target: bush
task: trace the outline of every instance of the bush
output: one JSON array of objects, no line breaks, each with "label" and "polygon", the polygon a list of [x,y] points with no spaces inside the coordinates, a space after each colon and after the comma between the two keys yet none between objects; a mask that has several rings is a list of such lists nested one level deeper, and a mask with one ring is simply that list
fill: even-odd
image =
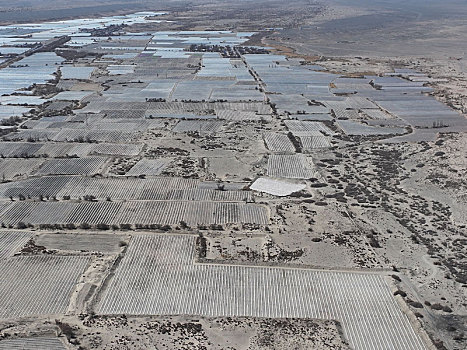
[{"label": "bush", "polygon": [[393,275],[390,276],[395,280],[399,282],[401,282],[401,278],[398,276],[393,274]]},{"label": "bush", "polygon": [[399,295],[403,297],[406,297],[407,295],[404,291],[400,290],[396,290],[398,291],[394,292],[394,296]]},{"label": "bush", "polygon": [[23,222],[18,222],[17,227],[19,229],[26,229],[28,226]]},{"label": "bush", "polygon": [[180,221],[180,227],[183,229],[188,229],[189,227],[189,225],[184,221]]},{"label": "bush", "polygon": [[55,320],[56,325],[59,327],[61,333],[64,334],[69,341],[76,338],[76,336],[74,332],[74,329],[69,324],[58,321],[60,320]]},{"label": "bush", "polygon": [[81,223],[80,228],[86,230],[91,229],[91,226],[87,223]]},{"label": "bush", "polygon": [[410,305],[415,308],[423,308],[423,305],[419,302],[414,301],[410,301],[409,304]]}]

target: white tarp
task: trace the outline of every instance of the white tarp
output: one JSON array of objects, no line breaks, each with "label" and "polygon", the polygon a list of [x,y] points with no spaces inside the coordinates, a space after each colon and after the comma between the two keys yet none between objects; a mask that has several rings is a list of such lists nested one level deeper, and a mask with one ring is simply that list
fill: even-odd
[{"label": "white tarp", "polygon": [[255,191],[262,192],[278,196],[286,196],[302,190],[307,186],[303,184],[298,184],[287,182],[282,180],[278,180],[267,178],[258,178],[250,187],[250,189]]}]

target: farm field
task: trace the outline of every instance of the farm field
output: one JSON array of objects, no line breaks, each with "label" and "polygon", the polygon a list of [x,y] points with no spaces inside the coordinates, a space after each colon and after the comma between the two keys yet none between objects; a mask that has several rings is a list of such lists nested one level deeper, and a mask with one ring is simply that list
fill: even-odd
[{"label": "farm field", "polygon": [[37,338],[26,338],[12,339],[4,340],[0,341],[0,349],[5,350],[34,350],[41,349],[60,350],[64,350],[66,349],[63,343],[57,338],[35,337]]},{"label": "farm field", "polygon": [[0,161],[0,177],[4,180],[11,180],[17,178],[21,178],[29,176],[36,169],[44,162],[39,159],[4,159]]},{"label": "farm field", "polygon": [[15,231],[11,232],[7,231],[0,231],[0,259],[8,258],[12,256],[20,250],[33,236],[30,232]]},{"label": "farm field", "polygon": [[[409,20],[421,21],[416,37],[439,17],[426,15],[431,3],[389,5],[380,13],[382,2],[293,0],[286,2],[155,1],[118,6],[103,15],[59,17],[71,10],[60,0],[53,6],[54,20],[0,23],[0,267],[0,347],[62,347],[69,349],[318,349],[435,349],[464,350],[467,346],[465,289],[467,278],[465,266],[467,142],[465,57],[446,46],[442,56],[377,56],[372,39],[362,42],[360,36],[371,30],[376,37],[386,29],[384,21],[395,23],[400,31],[384,50],[395,49],[408,36],[400,28]],[[429,46],[441,37],[462,42],[462,1],[448,14],[439,6],[444,22],[431,39],[427,37],[404,48]],[[349,55],[351,45],[374,49]],[[0,1],[0,13],[18,14],[15,6],[5,9]],[[27,13],[38,4],[14,4]],[[332,39],[314,47],[321,35]]]},{"label": "farm field", "polygon": [[269,150],[277,152],[290,152],[294,153],[295,152],[295,148],[293,144],[290,140],[288,136],[284,134],[272,133],[268,133],[263,136],[267,147]]},{"label": "farm field", "polygon": [[[322,272],[300,270],[193,264],[195,256],[195,238],[183,236],[135,236],[130,244],[129,250],[118,269],[97,311],[104,314],[157,315],[187,314],[209,316],[249,316],[275,318],[303,318],[336,319],[343,323],[344,331],[354,349],[383,349],[389,347],[397,349],[425,349],[424,345],[412,329],[406,316],[402,314],[383,278],[374,275]],[[150,295],[162,296],[153,300]],[[144,281],[143,287],[135,281]]]},{"label": "farm field", "polygon": [[[72,291],[80,275],[85,269],[89,262],[88,258],[68,256],[64,257],[44,256],[19,256],[0,261],[1,269],[3,273],[1,278],[2,282],[0,288],[1,302],[0,315],[1,319],[50,314],[61,314],[65,312],[69,303]],[[42,283],[45,279],[49,283]]]},{"label": "farm field", "polygon": [[269,220],[267,209],[259,205],[227,202],[200,201],[161,201],[99,202],[68,203],[52,202],[20,202],[14,204],[3,212],[2,217],[3,223],[7,225],[17,225],[21,223],[29,225],[39,225],[72,224],[77,225],[90,224],[97,225],[101,224],[116,225],[128,224],[133,225],[176,225],[182,222],[192,225],[218,225],[240,223],[264,225],[268,224]]},{"label": "farm field", "polygon": [[298,155],[271,155],[268,160],[268,175],[273,177],[294,178],[299,178],[303,179],[315,177],[315,170],[313,169],[312,160],[303,155],[296,154]]}]

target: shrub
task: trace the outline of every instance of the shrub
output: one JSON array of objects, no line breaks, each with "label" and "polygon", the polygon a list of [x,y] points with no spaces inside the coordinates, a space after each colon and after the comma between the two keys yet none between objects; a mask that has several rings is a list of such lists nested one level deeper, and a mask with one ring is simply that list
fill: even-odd
[{"label": "shrub", "polygon": [[96,228],[100,230],[109,230],[110,228],[110,226],[104,223],[100,223],[96,225]]},{"label": "shrub", "polygon": [[91,229],[91,226],[87,223],[81,223],[80,228],[86,230]]},{"label": "shrub", "polygon": [[19,229],[26,229],[28,226],[23,222],[18,222],[17,227]]}]

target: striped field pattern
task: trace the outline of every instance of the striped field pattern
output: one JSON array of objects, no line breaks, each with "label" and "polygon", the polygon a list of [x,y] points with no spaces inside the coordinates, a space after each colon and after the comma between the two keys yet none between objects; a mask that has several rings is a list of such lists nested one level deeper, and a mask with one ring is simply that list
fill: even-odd
[{"label": "striped field pattern", "polygon": [[0,215],[5,211],[11,206],[12,202],[0,202]]},{"label": "striped field pattern", "polygon": [[224,123],[223,121],[199,120],[182,120],[171,130],[174,132],[190,132],[209,133],[213,133],[219,131],[223,127]]},{"label": "striped field pattern", "polygon": [[2,273],[0,279],[0,318],[13,318],[36,315],[64,313],[68,306],[72,290],[80,275],[89,263],[88,257],[70,256],[39,256],[21,256],[0,260],[0,269]]},{"label": "striped field pattern", "polygon": [[252,195],[250,191],[234,190],[227,190],[223,191],[212,188],[203,188],[204,183],[194,179],[188,179],[177,177],[162,177],[143,179],[118,177],[101,178],[74,176],[46,176],[48,177],[33,178],[0,184],[0,196],[6,199],[10,196],[17,197],[21,195],[26,197],[37,198],[41,196],[55,196],[60,199],[67,195],[76,200],[87,195],[100,199],[125,200],[176,200],[235,201],[252,201]]},{"label": "striped field pattern", "polygon": [[142,159],[135,164],[125,175],[131,176],[135,176],[144,175],[152,176],[159,175],[168,165],[171,161],[171,159],[165,158],[163,159]]},{"label": "striped field pattern", "polygon": [[263,136],[265,142],[268,149],[275,152],[290,152],[295,153],[295,148],[288,136],[284,134],[276,133],[265,133]]},{"label": "striped field pattern", "polygon": [[267,170],[268,175],[273,177],[294,178],[301,178],[305,179],[314,177],[316,172],[313,168],[312,162],[311,158],[307,158],[304,154],[296,154],[294,155],[270,155],[268,159]]},{"label": "striped field pattern", "polygon": [[342,323],[345,335],[354,349],[375,350],[379,349],[416,350],[425,348],[421,340],[414,331],[406,315],[402,313],[383,277],[372,274],[317,271],[302,269],[274,268],[203,264],[194,264],[194,236],[155,235],[134,237],[125,256],[104,293],[96,311],[102,314],[158,315],[246,316],[277,318],[302,318],[337,319]]},{"label": "striped field pattern", "polygon": [[101,143],[99,144],[92,144],[89,154],[106,155],[111,155],[132,156],[136,156],[141,152],[142,146],[141,144],[126,144]]},{"label": "striped field pattern", "polygon": [[21,248],[33,237],[33,233],[18,231],[0,231],[0,259],[8,258],[12,256]]},{"label": "striped field pattern", "polygon": [[[202,225],[216,224],[247,223],[265,225],[269,223],[269,215],[267,209],[261,205],[238,202],[190,201],[135,201],[121,202],[101,201],[99,202],[15,202],[3,212],[1,222],[11,225],[16,225],[21,222],[34,225],[47,224],[80,224],[84,223],[93,224],[148,224],[176,225],[183,221],[191,225],[204,224]],[[226,192],[214,191],[221,193]]]},{"label": "striped field pattern", "polygon": [[321,122],[311,121],[288,120],[284,121],[284,122],[288,129],[296,136],[312,136],[325,134],[326,135],[334,135],[334,132]]},{"label": "striped field pattern", "polygon": [[106,161],[106,159],[102,157],[91,157],[87,158],[79,158],[59,159],[55,159],[47,160],[36,173],[36,175],[49,175],[53,174],[70,175],[74,174],[81,175],[89,175],[98,173],[103,166]]},{"label": "striped field pattern", "polygon": [[0,159],[0,181],[14,179],[15,177],[28,176],[44,162],[42,159]]},{"label": "striped field pattern", "polygon": [[257,114],[253,111],[247,111],[231,110],[223,109],[221,110],[216,110],[216,114],[219,119],[229,120],[234,121],[238,121],[249,120],[251,121],[264,119],[262,120],[269,120],[273,119],[269,116],[265,115],[259,115]]},{"label": "striped field pattern", "polygon": [[349,119],[353,120],[357,120],[361,117],[360,116],[357,110],[350,109],[352,110],[346,109],[333,109],[334,114],[337,119],[341,119],[345,120]]},{"label": "striped field pattern", "polygon": [[65,350],[67,349],[64,345],[61,340],[57,338],[41,337],[34,337],[32,338],[22,338],[8,339],[0,341],[0,350]]},{"label": "striped field pattern", "polygon": [[379,109],[365,109],[361,111],[371,118],[371,119],[380,120],[390,119],[391,117],[392,116]]},{"label": "striped field pattern", "polygon": [[316,149],[327,148],[331,147],[331,143],[330,142],[329,137],[322,135],[319,135],[315,136],[301,136],[300,139],[304,151],[311,151]]}]

